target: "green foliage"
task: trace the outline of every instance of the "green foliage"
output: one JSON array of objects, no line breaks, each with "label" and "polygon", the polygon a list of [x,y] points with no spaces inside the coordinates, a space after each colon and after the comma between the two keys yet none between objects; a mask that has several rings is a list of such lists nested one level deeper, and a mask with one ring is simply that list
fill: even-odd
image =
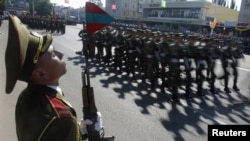
[{"label": "green foliage", "polygon": [[0,0],[0,10],[5,10],[5,5],[7,2],[7,0]]},{"label": "green foliage", "polygon": [[7,1],[8,0],[0,0],[0,4],[5,4]]},{"label": "green foliage", "polygon": [[33,5],[33,1],[34,3],[34,9],[36,12],[36,14],[43,16],[47,16],[51,15],[53,8],[53,6],[50,2],[50,0],[27,0],[27,1],[30,5],[30,13],[33,13],[32,9]]},{"label": "green foliage", "polygon": [[35,5],[36,9],[38,15],[44,16],[48,16],[52,14],[51,13],[53,9],[53,5],[52,4],[45,1],[41,1],[43,2],[37,3],[37,5]]}]

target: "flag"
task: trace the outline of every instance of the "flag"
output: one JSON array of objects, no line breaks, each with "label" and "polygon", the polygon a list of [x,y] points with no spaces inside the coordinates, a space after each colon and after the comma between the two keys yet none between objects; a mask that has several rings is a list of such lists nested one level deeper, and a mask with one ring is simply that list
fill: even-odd
[{"label": "flag", "polygon": [[116,4],[112,4],[112,10],[116,10],[117,9]]},{"label": "flag", "polygon": [[164,7],[165,9],[166,5],[166,0],[161,0],[161,7]]},{"label": "flag", "polygon": [[69,3],[69,0],[65,0],[65,3]]},{"label": "flag", "polygon": [[99,7],[95,4],[90,2],[86,2],[85,9],[86,7],[86,32],[89,33],[93,33],[101,29],[115,20],[115,18],[111,16],[105,11]]}]

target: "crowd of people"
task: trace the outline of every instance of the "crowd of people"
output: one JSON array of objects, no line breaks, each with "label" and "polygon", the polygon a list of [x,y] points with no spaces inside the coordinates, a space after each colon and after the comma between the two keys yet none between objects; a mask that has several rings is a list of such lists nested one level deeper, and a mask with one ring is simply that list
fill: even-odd
[{"label": "crowd of people", "polygon": [[[217,93],[215,83],[215,81],[219,79],[224,82],[224,91],[229,94],[231,91],[229,87],[229,78],[231,74],[234,76],[232,90],[239,91],[237,84],[238,76],[237,68],[239,59],[243,58],[244,47],[242,47],[242,41],[240,41],[235,38],[223,38],[216,36],[210,36],[198,34],[190,34],[185,37],[183,33],[177,32],[169,32],[153,31],[146,29],[125,28],[114,26],[108,26],[103,29],[93,34],[86,34],[85,39],[91,39],[91,41],[83,47],[83,55],[94,56],[98,59],[100,63],[103,62],[108,66],[114,66],[120,73],[125,72],[129,75],[132,74],[133,79],[142,79],[143,84],[149,81],[152,89],[159,85],[163,93],[167,90],[171,91],[173,100],[175,101],[179,101],[179,89],[183,84],[185,87],[185,95],[190,99],[194,93],[191,88],[193,83],[196,83],[197,89],[196,94],[203,96],[204,94],[204,83],[208,82],[211,94]],[[221,61],[222,65],[223,76],[218,76],[215,71],[216,61]],[[228,70],[233,69],[233,74]]]},{"label": "crowd of people", "polygon": [[41,16],[38,15],[33,17],[32,15],[25,15],[27,16],[23,16],[19,17],[21,21],[25,24],[31,29],[46,30],[46,32],[55,33],[65,34],[65,32],[66,24],[64,19],[54,18],[49,18]]}]

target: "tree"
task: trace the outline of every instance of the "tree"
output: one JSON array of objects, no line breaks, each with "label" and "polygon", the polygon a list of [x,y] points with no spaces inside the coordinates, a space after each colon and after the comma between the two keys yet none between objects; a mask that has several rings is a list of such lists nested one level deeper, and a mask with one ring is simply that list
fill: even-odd
[{"label": "tree", "polygon": [[33,3],[34,5],[34,11],[36,11],[36,14],[43,16],[47,16],[51,15],[53,9],[53,5],[50,2],[50,0],[27,0],[28,4],[29,2],[30,8],[30,13],[33,14]]},{"label": "tree", "polygon": [[44,16],[48,16],[51,15],[51,14],[53,10],[53,5],[51,3],[44,1],[40,1],[42,2],[37,3],[37,5],[35,5],[36,9],[38,15]]},{"label": "tree", "polygon": [[0,10],[5,10],[6,6],[7,0],[0,0]]}]

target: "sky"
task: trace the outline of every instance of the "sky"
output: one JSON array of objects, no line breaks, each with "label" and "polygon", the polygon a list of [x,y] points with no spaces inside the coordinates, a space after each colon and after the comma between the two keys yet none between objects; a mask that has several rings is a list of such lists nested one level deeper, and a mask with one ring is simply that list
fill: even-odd
[{"label": "sky", "polygon": [[[69,6],[75,8],[84,7],[85,6],[85,2],[88,0],[67,0],[70,2],[67,4],[66,5],[65,0],[50,0],[52,4],[53,3],[57,3],[55,4],[60,5]],[[105,0],[101,0],[104,5],[105,7]]]}]

